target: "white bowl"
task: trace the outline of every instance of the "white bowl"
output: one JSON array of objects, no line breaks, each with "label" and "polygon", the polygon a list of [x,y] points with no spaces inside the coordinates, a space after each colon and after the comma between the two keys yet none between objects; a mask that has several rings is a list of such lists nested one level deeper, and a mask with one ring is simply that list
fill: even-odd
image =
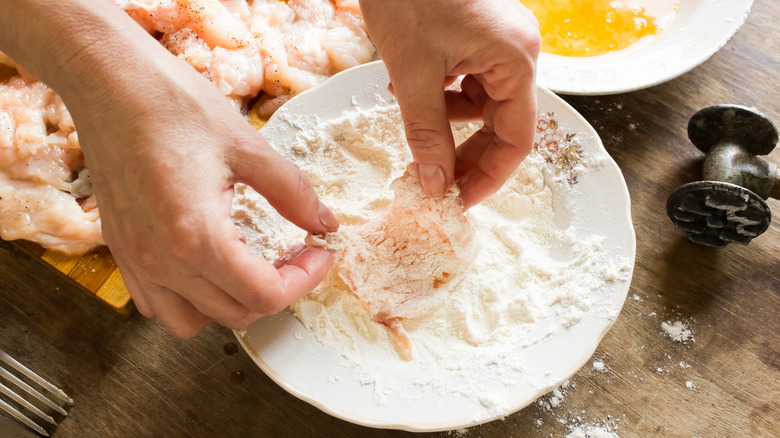
[{"label": "white bowl", "polygon": [[751,8],[753,0],[681,0],[677,14],[670,26],[648,42],[640,42],[623,50],[592,57],[568,57],[541,53],[538,64],[538,84],[561,94],[596,95],[605,95],[632,91],[649,87],[676,78],[704,62],[721,49],[743,24]]},{"label": "white bowl", "polygon": [[[502,400],[500,407],[421,384],[435,378],[443,382],[463,378],[462,373],[450,375],[448,370],[414,369],[403,370],[379,366],[374,371],[381,376],[384,386],[396,389],[377,404],[377,394],[382,389],[364,379],[366,370],[345,365],[345,359],[337,350],[318,341],[289,310],[254,322],[245,332],[235,332],[238,340],[259,367],[280,386],[297,397],[336,417],[366,426],[414,431],[441,431],[471,426],[499,418],[523,408],[540,396],[561,384],[585,364],[618,316],[627,295],[635,256],[635,238],[631,220],[629,195],[620,170],[608,155],[595,131],[577,112],[552,93],[539,88],[540,113],[554,112],[560,127],[580,138],[583,156],[598,161],[600,165],[579,173],[575,189],[553,190],[554,196],[567,199],[556,207],[556,223],[559,217],[585,233],[603,236],[603,252],[625,261],[627,278],[606,285],[576,324],[543,335],[531,345],[515,348],[519,365],[513,370],[482,370],[466,377],[468,383]],[[340,73],[323,84],[292,99],[272,117],[261,131],[276,148],[290,147],[295,136],[296,120],[310,120],[314,115],[322,121],[340,117],[344,111],[371,108],[379,101],[389,102],[394,100],[387,90],[388,78],[384,64],[375,62]],[[557,211],[564,204],[567,211]]]}]

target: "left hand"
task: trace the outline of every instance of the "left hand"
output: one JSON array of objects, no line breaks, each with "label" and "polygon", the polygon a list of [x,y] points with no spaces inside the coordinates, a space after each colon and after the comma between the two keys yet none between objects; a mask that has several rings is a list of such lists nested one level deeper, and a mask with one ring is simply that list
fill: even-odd
[{"label": "left hand", "polygon": [[[531,150],[537,117],[535,80],[536,62],[541,45],[538,24],[532,13],[517,0],[360,0],[361,10],[370,35],[386,64],[391,79],[391,88],[399,103],[409,145],[418,168],[423,189],[428,196],[440,196],[457,178],[466,208],[473,206],[500,188]],[[456,149],[450,127],[450,121],[481,119],[485,125]],[[444,91],[460,75],[464,75],[461,91]]]}]

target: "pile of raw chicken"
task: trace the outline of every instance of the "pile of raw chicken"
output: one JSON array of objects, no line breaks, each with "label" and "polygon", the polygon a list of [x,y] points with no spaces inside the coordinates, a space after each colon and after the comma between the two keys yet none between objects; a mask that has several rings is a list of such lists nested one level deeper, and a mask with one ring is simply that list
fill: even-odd
[{"label": "pile of raw chicken", "polygon": [[[184,60],[206,77],[245,114],[265,119],[292,96],[318,84],[339,71],[375,59],[375,49],[368,37],[356,0],[115,0],[117,6],[123,9],[172,53]],[[59,96],[44,84],[27,73],[0,52],[0,238],[7,240],[22,239],[35,242],[45,247],[73,254],[79,254],[103,243],[98,210],[73,121]],[[205,19],[214,24],[206,28],[199,26]]]}]

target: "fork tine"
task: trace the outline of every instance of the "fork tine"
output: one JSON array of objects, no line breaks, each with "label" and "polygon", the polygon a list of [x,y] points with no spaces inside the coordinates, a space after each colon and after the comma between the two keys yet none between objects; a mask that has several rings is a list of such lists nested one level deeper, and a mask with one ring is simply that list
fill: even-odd
[{"label": "fork tine", "polygon": [[6,403],[2,400],[0,400],[0,410],[4,411],[10,415],[18,421],[24,424],[35,431],[39,434],[43,436],[49,436],[48,432],[37,424],[32,421],[24,415],[14,408]]},{"label": "fork tine", "polygon": [[7,379],[39,401],[63,416],[67,416],[67,411],[53,402],[48,398],[6,370],[1,368],[0,369],[0,376]]},{"label": "fork tine", "polygon": [[[7,400],[0,399],[0,412],[4,412],[14,419],[42,436],[49,436],[44,421],[56,427],[57,422],[44,405],[64,417],[68,415],[64,407],[73,405],[73,400],[62,390],[44,379],[14,359],[0,349],[0,379],[0,394],[8,398]],[[41,403],[40,408],[30,403],[36,400]],[[8,399],[12,400],[16,403],[15,407],[7,403]],[[26,382],[34,382],[39,389],[34,388]],[[25,413],[19,412],[18,407],[22,408]],[[16,373],[9,372],[12,368]]]},{"label": "fork tine", "polygon": [[56,426],[56,423],[52,417],[39,409],[21,397],[2,383],[0,383],[0,392],[6,395],[35,414],[49,423]]},{"label": "fork tine", "polygon": [[[41,386],[62,400],[66,404],[71,407],[74,403],[73,400],[62,390],[44,379],[14,359],[2,350],[0,348],[0,361],[2,361],[9,365]],[[68,415],[61,407],[58,411],[62,410],[61,415]]]}]

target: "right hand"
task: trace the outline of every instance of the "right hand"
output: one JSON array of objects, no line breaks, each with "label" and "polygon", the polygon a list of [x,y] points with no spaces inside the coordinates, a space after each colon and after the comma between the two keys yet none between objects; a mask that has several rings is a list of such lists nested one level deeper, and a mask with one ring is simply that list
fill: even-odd
[{"label": "right hand", "polygon": [[[388,69],[392,90],[399,103],[408,141],[425,194],[439,197],[453,181],[458,179],[464,204],[468,208],[478,203],[501,187],[531,150],[536,126],[537,112],[535,76],[537,59],[541,45],[538,24],[532,13],[517,0],[361,0],[360,5],[369,33]],[[484,126],[456,149],[451,132],[450,121],[481,120]],[[444,90],[455,78],[463,75],[462,92]]]}]

